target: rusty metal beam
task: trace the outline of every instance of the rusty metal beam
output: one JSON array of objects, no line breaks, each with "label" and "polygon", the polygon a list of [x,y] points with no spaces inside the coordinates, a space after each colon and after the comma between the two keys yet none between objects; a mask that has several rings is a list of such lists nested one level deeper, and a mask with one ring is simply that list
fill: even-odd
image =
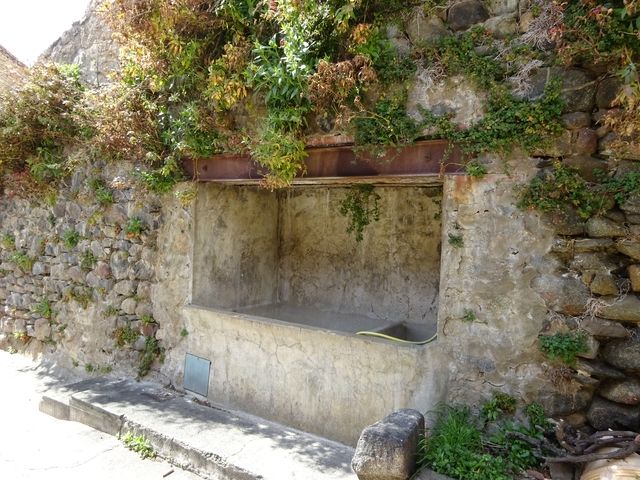
[{"label": "rusty metal beam", "polygon": [[[361,182],[383,184],[418,184],[433,183],[435,179],[444,173],[459,172],[462,168],[462,152],[445,141],[437,140],[417,142],[406,147],[387,149],[381,157],[374,157],[368,153],[355,154],[352,144],[326,147],[311,147],[307,149],[308,157],[305,161],[306,173],[294,180],[294,185],[347,184]],[[248,155],[238,155],[223,154],[204,159],[185,159],[184,164],[185,172],[196,181],[240,184],[254,184],[259,182],[262,176],[260,167],[253,162]]]}]

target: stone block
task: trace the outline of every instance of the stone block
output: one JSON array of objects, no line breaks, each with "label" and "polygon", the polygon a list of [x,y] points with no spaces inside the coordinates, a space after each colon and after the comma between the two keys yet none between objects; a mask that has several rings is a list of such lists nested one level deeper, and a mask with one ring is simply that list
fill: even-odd
[{"label": "stone block", "polygon": [[424,432],[424,417],[420,412],[409,409],[402,409],[389,415],[382,420],[364,429],[358,441],[352,463],[352,468],[360,480],[406,480],[416,471],[416,457],[420,435]]},{"label": "stone block", "polygon": [[502,15],[512,13],[517,13],[519,4],[519,0],[489,0],[488,5],[490,10],[493,15]]},{"label": "stone block", "polygon": [[125,313],[131,315],[135,314],[135,312],[137,304],[136,300],[132,298],[126,298],[122,303],[120,307],[120,311],[121,310]]},{"label": "stone block", "polygon": [[576,135],[573,139],[574,148],[574,152],[581,155],[591,155],[597,152],[598,148],[598,135],[596,131],[592,129],[588,128],[583,128],[578,131]]},{"label": "stone block", "polygon": [[34,335],[38,340],[43,341],[48,338],[51,334],[51,328],[50,321],[44,318],[40,318],[35,321],[34,326]]},{"label": "stone block", "polygon": [[618,292],[618,288],[615,280],[613,276],[609,274],[601,273],[595,273],[593,278],[589,285],[590,290],[593,294],[606,296],[609,295],[616,295]]},{"label": "stone block", "polygon": [[616,76],[603,79],[598,86],[596,94],[596,104],[599,109],[607,109],[612,108],[613,102],[620,92],[622,82]]},{"label": "stone block", "polygon": [[572,276],[561,276],[546,274],[535,278],[532,282],[532,286],[541,296],[551,310],[572,316],[579,315],[585,311],[586,305],[590,297],[589,291],[582,281]]},{"label": "stone block", "polygon": [[577,355],[582,358],[589,359],[594,359],[597,357],[600,345],[600,342],[590,335],[585,335],[585,341],[586,347],[585,351]]},{"label": "stone block", "polygon": [[463,1],[456,3],[449,8],[447,19],[450,28],[455,31],[464,30],[475,24],[480,23],[488,19],[490,15],[486,7],[482,1],[476,0],[463,0]]},{"label": "stone block", "polygon": [[631,289],[635,292],[640,292],[640,265],[629,265],[628,270],[629,277],[631,284]]},{"label": "stone block", "polygon": [[420,471],[417,476],[413,477],[413,480],[453,480],[452,478],[435,472],[429,469],[425,468]]},{"label": "stone block", "polygon": [[610,366],[603,362],[595,360],[587,360],[578,358],[575,367],[578,372],[582,372],[599,379],[623,379],[627,376],[622,372]]},{"label": "stone block", "polygon": [[580,328],[592,335],[599,338],[629,338],[629,331],[624,326],[617,322],[603,319],[596,317],[586,317],[580,324]]},{"label": "stone block", "polygon": [[636,372],[640,372],[640,342],[635,339],[632,338],[628,339],[614,340],[606,344],[602,351],[602,358],[609,364],[617,368],[624,370]]},{"label": "stone block", "polygon": [[605,217],[592,217],[587,221],[586,228],[587,234],[591,237],[599,238],[606,237],[623,237],[627,234],[627,230],[621,225]]},{"label": "stone block", "polygon": [[564,113],[575,112],[591,112],[595,104],[595,97],[597,86],[594,75],[587,71],[576,68],[572,68],[550,67],[541,69],[532,75],[531,80],[533,87],[528,97],[533,100],[541,97],[548,82],[555,78],[559,78],[561,82],[561,96],[565,103]]},{"label": "stone block", "polygon": [[616,243],[616,247],[619,252],[632,258],[635,260],[640,260],[640,240],[634,239],[621,239]]},{"label": "stone block", "polygon": [[562,115],[562,120],[565,127],[572,130],[577,130],[591,126],[591,115],[586,112],[573,112]]},{"label": "stone block", "polygon": [[636,405],[640,404],[640,381],[636,378],[629,378],[622,380],[612,380],[607,382],[599,388],[598,393],[604,398],[611,401],[628,405]]},{"label": "stone block", "polygon": [[640,408],[634,406],[624,405],[610,401],[600,397],[596,397],[591,404],[586,415],[590,424],[597,430],[606,430],[610,428],[616,430],[637,430],[640,425]]},{"label": "stone block", "polygon": [[571,393],[543,392],[539,400],[547,414],[552,417],[559,416],[566,416],[585,409],[588,406],[591,399],[591,394],[587,391],[581,390],[573,394]]},{"label": "stone block", "polygon": [[517,17],[515,13],[510,13],[490,18],[483,23],[484,28],[496,38],[504,38],[517,32],[519,28]]},{"label": "stone block", "polygon": [[451,35],[441,19],[435,16],[425,16],[423,6],[419,6],[414,9],[411,17],[407,24],[406,28],[410,41],[414,44],[425,44],[434,43],[444,36]]},{"label": "stone block", "polygon": [[640,298],[633,294],[628,294],[626,297],[618,299],[614,297],[603,297],[603,301],[607,304],[598,308],[597,311],[597,315],[606,319],[632,323],[636,324],[640,323]]}]

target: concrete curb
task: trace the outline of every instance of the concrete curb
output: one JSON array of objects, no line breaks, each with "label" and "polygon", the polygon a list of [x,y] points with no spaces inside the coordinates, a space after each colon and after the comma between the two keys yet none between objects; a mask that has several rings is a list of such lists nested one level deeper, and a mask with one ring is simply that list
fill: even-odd
[{"label": "concrete curb", "polygon": [[350,466],[353,448],[299,431],[241,412],[200,405],[176,393],[165,390],[157,385],[123,380],[96,378],[51,391],[42,397],[39,410],[55,417],[79,422],[111,435],[119,435],[125,432],[144,435],[159,455],[175,465],[204,477],[219,480],[356,480]]}]

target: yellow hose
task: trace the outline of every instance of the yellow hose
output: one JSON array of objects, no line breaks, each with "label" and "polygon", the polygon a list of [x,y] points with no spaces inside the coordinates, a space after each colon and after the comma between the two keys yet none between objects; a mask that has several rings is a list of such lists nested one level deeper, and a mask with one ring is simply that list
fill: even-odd
[{"label": "yellow hose", "polygon": [[357,335],[370,336],[382,338],[402,343],[417,345],[423,345],[431,342],[436,339],[437,333],[431,337],[425,340],[421,341],[411,341],[402,339],[381,333],[377,332],[367,331],[360,331],[355,333]]}]

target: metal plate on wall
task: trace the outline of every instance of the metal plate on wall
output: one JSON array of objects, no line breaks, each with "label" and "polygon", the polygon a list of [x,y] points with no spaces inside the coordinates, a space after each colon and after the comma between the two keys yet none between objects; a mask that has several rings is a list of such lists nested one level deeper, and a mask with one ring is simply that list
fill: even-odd
[{"label": "metal plate on wall", "polygon": [[211,361],[188,353],[186,353],[185,358],[184,380],[183,385],[185,389],[203,396],[207,396],[208,390],[210,367]]}]

